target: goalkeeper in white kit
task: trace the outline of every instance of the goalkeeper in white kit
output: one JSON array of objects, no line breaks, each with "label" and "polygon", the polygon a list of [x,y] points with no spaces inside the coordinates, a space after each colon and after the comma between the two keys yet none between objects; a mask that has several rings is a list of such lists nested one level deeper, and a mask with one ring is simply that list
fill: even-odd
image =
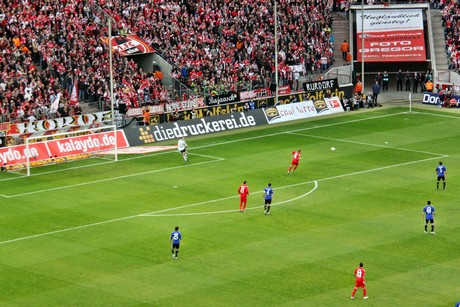
[{"label": "goalkeeper in white kit", "polygon": [[183,159],[187,162],[188,161],[188,157],[187,152],[188,145],[185,140],[183,136],[178,142],[178,150],[182,155]]}]

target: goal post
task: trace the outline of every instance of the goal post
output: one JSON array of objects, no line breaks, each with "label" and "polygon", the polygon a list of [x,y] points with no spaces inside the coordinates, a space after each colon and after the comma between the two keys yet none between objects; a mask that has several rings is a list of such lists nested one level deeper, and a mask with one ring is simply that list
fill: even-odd
[{"label": "goal post", "polygon": [[25,169],[28,177],[31,173],[31,168],[46,165],[73,161],[91,158],[100,158],[105,160],[118,161],[118,150],[120,136],[124,139],[122,146],[126,146],[123,131],[117,131],[115,124],[108,126],[104,125],[99,127],[51,134],[47,135],[33,136],[24,139],[24,147],[22,155],[24,162],[16,165],[16,169]]}]

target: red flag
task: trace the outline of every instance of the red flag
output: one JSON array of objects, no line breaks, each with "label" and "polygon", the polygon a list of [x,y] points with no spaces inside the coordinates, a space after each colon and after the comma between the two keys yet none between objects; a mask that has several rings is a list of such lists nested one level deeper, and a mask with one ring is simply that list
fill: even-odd
[{"label": "red flag", "polygon": [[78,82],[76,81],[75,80],[74,85],[70,98],[70,105],[72,106],[76,106],[74,105],[78,104]]}]

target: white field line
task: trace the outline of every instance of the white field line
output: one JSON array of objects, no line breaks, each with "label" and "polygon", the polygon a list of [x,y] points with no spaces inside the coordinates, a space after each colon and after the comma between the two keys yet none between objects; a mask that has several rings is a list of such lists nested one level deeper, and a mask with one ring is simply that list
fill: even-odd
[{"label": "white field line", "polygon": [[82,186],[91,185],[98,183],[122,179],[150,174],[177,169],[205,164],[210,163],[217,162],[225,160],[224,158],[210,156],[198,154],[193,155],[201,156],[214,159],[214,160],[195,163],[186,164],[179,166],[172,167],[142,172],[136,173],[120,176],[102,179],[75,184],[55,187],[51,188],[28,192],[17,194],[10,195],[6,195],[0,194],[1,197],[8,198],[12,198],[19,197],[41,193],[70,188]]},{"label": "white field line", "polygon": [[436,155],[442,157],[448,157],[448,155],[418,150],[408,149],[397,147],[387,145],[375,144],[367,143],[358,141],[348,140],[339,139],[327,137],[318,136],[307,134],[297,133],[291,132],[287,132],[287,134],[289,134],[307,137],[329,140],[346,143],[357,144],[361,145],[377,147],[382,148],[393,149],[401,151],[413,152],[418,153],[433,155]]},{"label": "white field line", "polygon": [[[221,145],[238,142],[247,141],[260,138],[273,136],[274,135],[288,134],[315,129],[356,122],[404,114],[409,114],[409,112],[402,112],[398,113],[388,114],[365,118],[336,123],[321,125],[293,130],[289,132],[282,132],[265,135],[216,143],[195,147],[197,149]],[[0,197],[7,198],[19,197],[39,193],[70,188],[114,180],[122,179],[154,173],[166,170],[176,169],[193,165],[197,165],[214,161],[207,161],[200,163],[174,167],[165,169],[155,170],[115,177],[108,178],[89,182],[52,188],[48,189],[35,191],[12,195],[0,194]],[[163,152],[150,154],[137,157],[133,157],[122,160],[123,161],[142,158],[148,156],[176,152],[174,151]],[[425,152],[388,146],[389,148],[393,148],[397,150],[412,151],[412,152],[427,153]],[[382,145],[355,142],[364,145],[386,147]],[[213,157],[192,153],[196,155],[207,157],[215,159],[223,159],[218,157]],[[330,138],[332,140],[352,143],[353,141],[334,139]],[[35,176],[37,176],[51,173],[56,171],[42,173]],[[20,179],[25,177],[16,177],[8,179]],[[447,157],[446,155],[436,154],[442,157]],[[104,162],[103,164],[113,162]],[[428,153],[432,155],[436,153]],[[425,112],[420,114],[426,114]],[[310,136],[313,137],[317,136]]]},{"label": "white field line", "polygon": [[[215,214],[235,212],[239,212],[239,209],[226,210],[214,211],[203,212],[189,213],[167,214],[163,214],[159,212],[165,212],[169,211],[178,210],[175,208],[171,208],[153,213],[143,214],[139,216],[161,217],[170,216],[185,216],[204,215]],[[318,182],[314,180],[314,187],[309,191],[299,196],[270,205],[275,206],[291,202],[297,200],[306,196],[310,194],[315,191],[318,187]],[[246,210],[252,210],[259,209],[265,206],[257,206],[255,207],[246,208]],[[277,188],[277,190],[290,187],[297,186],[297,184],[291,185]],[[199,204],[189,205],[187,207],[197,206],[203,203],[197,203]],[[235,198],[240,196],[236,196],[228,197],[227,199]],[[301,184],[308,184],[305,182]],[[187,206],[183,206],[182,209]]]},{"label": "white field line", "polygon": [[[2,241],[0,241],[0,245],[36,238],[70,231],[92,227],[115,222],[126,220],[139,217],[152,216],[159,215],[164,212],[172,211],[215,202],[222,201],[238,197],[237,195],[228,197],[192,204],[171,208],[161,210],[148,213],[141,214],[130,216],[83,225],[77,226],[55,231],[49,232]],[[425,159],[413,161],[397,164],[366,170],[345,174],[318,179],[312,181],[302,182],[283,187],[279,187],[276,189],[281,189],[303,185],[311,183],[315,183],[315,191],[317,186],[317,182],[337,179],[367,173],[413,164],[427,161],[437,159],[440,157],[434,157]],[[307,194],[305,194],[299,197],[303,197]]]},{"label": "white field line", "polygon": [[460,117],[458,116],[451,115],[445,114],[427,113],[425,112],[414,111],[410,112],[403,112],[405,113],[409,113],[421,115],[426,115],[430,116],[443,117],[449,118],[460,119]]},{"label": "white field line", "polygon": [[[105,221],[89,224],[73,227],[55,231],[29,236],[4,241],[0,241],[0,245],[35,238],[59,233],[96,226],[143,216],[147,216],[169,211],[195,206],[199,204],[205,204],[230,199],[238,196],[229,197],[188,205],[147,213],[125,217]],[[366,170],[319,179],[314,181],[303,182],[285,187],[280,187],[276,188],[279,189],[296,186],[307,184],[312,182],[316,182],[336,179],[356,175],[382,170],[400,166],[413,164],[438,159],[441,157],[447,157],[447,155],[443,155],[441,156],[413,161]],[[397,113],[369,118],[353,120],[351,121],[318,126],[294,130],[289,133],[314,129],[353,122],[396,115],[405,114],[410,112],[400,112],[402,113]],[[279,133],[273,134],[225,142],[217,143],[199,147],[196,148],[202,148],[243,141],[280,134],[285,134],[285,132],[281,132]],[[122,176],[123,178],[152,173],[162,171],[162,170],[156,170],[154,171],[146,172],[124,176]],[[96,181],[95,182],[107,181],[115,179],[119,179],[122,177],[117,177],[115,178],[111,178],[106,180]],[[17,196],[9,196],[0,194],[1,197],[9,198]],[[180,168],[185,166],[172,167],[174,168],[162,169],[165,170]],[[198,164],[208,163],[214,161],[206,161]],[[77,185],[65,186],[67,187],[72,187]],[[366,145],[379,146],[372,144],[368,144]],[[159,155],[163,153],[155,153]],[[399,148],[393,148],[396,149],[402,150]]]},{"label": "white field line", "polygon": [[[302,128],[290,131],[289,133],[304,131],[340,125],[369,120],[405,114],[418,114],[432,116],[436,116],[460,119],[460,117],[440,114],[434,114],[422,112],[412,111],[413,112],[405,111],[401,112],[370,117],[369,117],[346,121],[335,123],[320,125],[316,125],[312,127]],[[279,132],[277,133],[272,133],[265,135],[261,135],[254,137],[246,138],[230,141],[221,142],[194,147],[192,148],[195,149],[206,148],[216,146],[245,141],[249,141],[255,139],[263,138],[272,136],[277,135],[285,134],[287,132]],[[95,164],[88,165],[50,171],[37,174],[32,174],[29,176],[40,176],[58,172],[62,172],[81,168],[92,167],[109,163],[113,163],[113,161],[108,161]],[[152,156],[167,154],[175,152],[175,150],[168,150],[170,151],[158,152],[131,157],[119,161],[116,163],[121,163],[125,161],[128,161],[136,159],[140,159]],[[24,176],[18,176],[20,177],[8,178],[0,179],[0,182],[5,181],[12,180],[16,180],[21,179],[26,177]],[[8,196],[0,194],[0,197],[6,197]]]},{"label": "white field line", "polygon": [[[296,132],[309,130],[332,126],[339,125],[363,121],[398,115],[405,114],[409,112],[404,111],[404,112],[382,115],[358,119],[352,120],[336,123],[321,125],[293,130],[290,132]],[[264,135],[260,135],[255,137],[243,138],[231,141],[227,141],[214,143],[201,146],[193,147],[193,149],[207,148],[210,147],[252,140],[262,138],[285,134],[287,132],[280,132],[276,133],[272,133]],[[70,171],[76,169],[96,166],[111,163],[115,161],[108,161],[94,164],[74,167],[57,170],[50,171],[37,174],[32,174],[29,176],[38,176],[47,175],[52,173]],[[117,163],[123,163],[124,161],[128,161],[136,159],[140,159],[152,156],[174,153],[177,150],[168,150],[170,151],[157,152],[149,154],[145,154],[137,156],[127,158],[117,161]],[[16,180],[26,178],[25,176],[18,176],[20,177],[8,178],[0,179],[0,182],[5,181],[12,180]]]},{"label": "white field line", "polygon": [[[167,216],[165,215],[161,215],[162,212],[177,210],[202,205],[211,204],[209,203],[219,202],[235,198],[240,196],[236,196],[226,197],[202,202],[165,209],[148,213],[141,214],[123,217],[89,224],[72,227],[54,231],[12,239],[10,240],[0,241],[0,245],[4,245],[10,243],[27,240],[35,238],[47,236],[86,228],[117,222],[134,218],[143,217],[154,216],[158,213],[158,216]],[[304,197],[317,189],[318,183],[314,181],[315,185],[313,189],[306,193],[302,195],[287,201],[282,202],[279,204],[291,201]],[[287,188],[309,183],[311,182],[304,182],[302,183],[276,188],[279,189]],[[235,212],[235,210],[229,210],[228,212]],[[189,215],[195,215],[193,214],[186,214]]]}]

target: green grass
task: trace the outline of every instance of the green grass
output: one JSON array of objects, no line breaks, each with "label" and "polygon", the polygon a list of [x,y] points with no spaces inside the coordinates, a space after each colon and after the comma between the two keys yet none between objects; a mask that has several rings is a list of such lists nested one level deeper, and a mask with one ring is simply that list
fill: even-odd
[{"label": "green grass", "polygon": [[[188,138],[190,161],[186,164],[175,150],[153,154],[124,156],[116,163],[96,164],[94,159],[32,169],[33,176],[25,177],[10,173],[0,173],[0,280],[1,286],[0,305],[35,306],[379,306],[453,306],[460,298],[460,238],[458,188],[460,116],[454,111],[446,112],[433,108],[422,108],[407,114],[407,108],[393,107],[376,109],[196,138]],[[354,285],[353,271],[360,261],[365,263],[369,300],[363,301],[360,289],[354,302],[349,299]],[[436,235],[423,234],[422,207],[430,199],[437,210]],[[185,239],[177,261],[171,260],[169,236],[175,225],[179,225]],[[263,215],[262,190],[270,181],[276,191],[271,216]],[[435,189],[435,167],[440,159],[448,169],[448,190]],[[235,190],[246,179],[251,192],[246,213],[238,213],[239,200]],[[302,152],[301,164],[294,174],[286,175],[292,152],[300,148]]]}]

